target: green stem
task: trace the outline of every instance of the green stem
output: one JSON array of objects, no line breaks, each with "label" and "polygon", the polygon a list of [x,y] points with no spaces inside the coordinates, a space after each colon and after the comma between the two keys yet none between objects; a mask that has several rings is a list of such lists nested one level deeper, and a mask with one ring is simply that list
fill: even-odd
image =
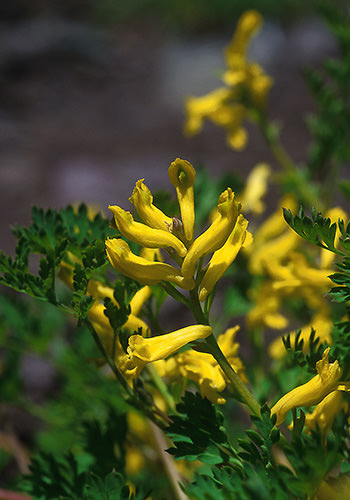
[{"label": "green stem", "polygon": [[268,121],[266,115],[261,112],[257,112],[257,122],[264,137],[271,151],[275,158],[281,166],[286,172],[292,172],[296,170],[295,164],[281,144],[278,139],[278,134],[274,125]]},{"label": "green stem", "polygon": [[[215,336],[212,334],[205,339],[210,352],[216,360],[230,382],[233,397],[234,397],[241,402],[247,405],[251,412],[256,416],[260,416],[260,405],[233,369],[217,343]],[[197,321],[201,324],[209,325],[209,322],[202,309],[198,297],[198,292],[196,288],[190,292],[191,304],[191,309]]]},{"label": "green stem", "polygon": [[169,392],[166,385],[160,376],[152,363],[149,363],[147,366],[148,371],[150,374],[152,378],[154,383],[166,402],[169,408],[174,412],[176,412],[176,407],[175,402],[172,396]]},{"label": "green stem", "polygon": [[115,376],[129,396],[131,403],[135,406],[157,425],[164,430],[165,426],[164,423],[157,418],[156,417],[151,408],[150,408],[136,395],[127,382],[121,373],[116,366],[113,360],[106,351],[98,335],[90,321],[86,318],[84,322],[88,328],[98,348]]}]

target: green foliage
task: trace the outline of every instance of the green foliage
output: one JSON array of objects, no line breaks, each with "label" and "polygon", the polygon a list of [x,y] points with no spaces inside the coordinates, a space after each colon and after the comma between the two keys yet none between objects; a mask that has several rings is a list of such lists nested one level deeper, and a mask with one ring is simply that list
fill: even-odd
[{"label": "green foliage", "polygon": [[291,366],[307,367],[307,371],[310,373],[316,373],[316,362],[322,358],[322,353],[327,346],[325,344],[321,343],[316,331],[311,327],[310,335],[307,341],[308,352],[303,352],[304,348],[304,339],[301,338],[301,329],[297,330],[295,338],[292,346],[290,334],[281,338],[289,357]]},{"label": "green foliage", "polygon": [[[13,231],[17,239],[16,253],[14,259],[0,252],[0,282],[7,286],[41,300],[48,301],[54,304],[58,304],[56,284],[56,274],[62,260],[68,260],[66,256],[69,252],[81,260],[83,265],[79,264],[75,265],[74,283],[75,293],[72,304],[76,314],[80,318],[84,318],[91,304],[91,298],[85,297],[87,282],[95,271],[103,266],[107,262],[104,250],[104,240],[108,234],[115,234],[114,230],[110,229],[108,221],[98,214],[92,219],[88,218],[87,207],[83,204],[75,211],[71,205],[60,211],[50,209],[46,211],[33,206],[32,213],[32,224],[28,227],[15,227]],[[37,254],[41,256],[37,273],[30,271],[35,266],[32,257]]]},{"label": "green foliage", "polygon": [[337,227],[337,223],[331,223],[331,218],[324,218],[320,212],[316,212],[315,208],[312,209],[312,218],[310,218],[304,214],[302,207],[301,207],[298,213],[294,217],[289,209],[283,209],[284,217],[286,221],[297,234],[307,241],[322,248],[324,248],[334,253],[344,256],[344,252],[338,250],[335,246],[335,238]]},{"label": "green foliage", "polygon": [[[125,478],[118,472],[112,471],[104,479],[94,474],[91,475],[90,483],[86,487],[86,491],[83,500],[116,500],[114,499],[126,500],[130,500],[130,486],[125,482]],[[138,487],[132,497],[135,500],[146,500],[150,492],[144,493]]]},{"label": "green foliage", "polygon": [[175,407],[179,413],[171,416],[172,421],[166,430],[167,433],[174,443],[175,447],[171,447],[168,452],[178,459],[185,458],[190,461],[199,460],[208,464],[217,464],[226,462],[233,451],[227,441],[227,437],[223,427],[223,416],[221,412],[206,399],[197,394],[186,392],[182,401]]}]

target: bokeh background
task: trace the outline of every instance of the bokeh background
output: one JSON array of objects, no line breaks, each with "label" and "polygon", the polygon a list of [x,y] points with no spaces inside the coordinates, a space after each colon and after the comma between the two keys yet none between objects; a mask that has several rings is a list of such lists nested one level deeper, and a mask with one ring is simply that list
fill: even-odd
[{"label": "bokeh background", "polygon": [[105,211],[109,203],[128,206],[127,200],[137,179],[144,178],[152,190],[168,186],[167,167],[178,156],[196,164],[202,163],[216,176],[223,172],[234,171],[245,176],[258,161],[274,162],[259,133],[249,125],[249,145],[245,152],[234,152],[226,147],[224,131],[207,124],[203,133],[192,139],[183,137],[184,99],[187,95],[200,95],[217,87],[223,66],[223,49],[229,42],[240,14],[247,8],[258,8],[265,18],[264,28],[252,44],[250,56],[260,62],[275,79],[270,100],[270,114],[283,125],[282,140],[296,162],[304,158],[309,139],[304,117],[314,109],[302,76],[304,67],[318,65],[323,58],[338,50],[331,34],[307,1],[289,0],[279,3],[272,0],[246,2],[242,0],[181,0],[170,2],[159,0],[14,0],[0,3],[0,206],[1,221],[0,248],[7,252],[13,252],[14,241],[9,225],[29,223],[31,205],[59,208],[80,201],[96,204]]}]

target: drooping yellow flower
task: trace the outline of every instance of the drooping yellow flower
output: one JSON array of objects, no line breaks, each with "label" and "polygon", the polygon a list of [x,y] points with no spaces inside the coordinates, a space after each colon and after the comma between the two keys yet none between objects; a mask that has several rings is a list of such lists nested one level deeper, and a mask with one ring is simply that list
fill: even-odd
[{"label": "drooping yellow flower", "polygon": [[346,408],[346,405],[343,398],[343,391],[337,390],[329,393],[315,408],[310,414],[306,414],[305,419],[305,428],[306,432],[310,432],[311,429],[319,428],[324,436],[326,436],[333,424],[336,415]]},{"label": "drooping yellow flower", "polygon": [[159,282],[163,280],[172,282],[177,285],[187,290],[194,288],[195,284],[193,277],[185,278],[178,269],[168,264],[160,262],[153,262],[142,257],[136,255],[132,253],[127,243],[121,239],[114,238],[106,240],[106,250],[107,256],[113,266],[123,274],[143,284],[151,285]]},{"label": "drooping yellow flower", "polygon": [[186,103],[187,119],[185,123],[184,131],[186,135],[191,136],[200,132],[203,126],[204,120],[214,115],[224,104],[230,98],[230,90],[225,87],[221,87],[201,97],[190,97],[186,99]]},{"label": "drooping yellow flower", "polygon": [[153,203],[153,197],[151,192],[144,183],[144,179],[140,179],[136,184],[132,194],[129,200],[135,207],[138,214],[145,224],[153,228],[160,229],[168,232],[168,226],[172,223],[172,219],[166,215],[158,208]]},{"label": "drooping yellow flower", "polygon": [[[229,68],[235,69],[241,65],[244,65],[247,51],[248,45],[253,35],[255,35],[262,25],[262,17],[256,10],[248,10],[242,14],[237,24],[236,30],[230,43],[225,52],[226,61]],[[237,74],[235,83],[240,83],[244,78],[244,74],[241,75]]]},{"label": "drooping yellow flower", "polygon": [[140,376],[139,375],[146,364],[166,358],[174,353],[187,344],[196,340],[208,337],[212,332],[212,327],[205,325],[195,325],[186,327],[168,334],[163,335],[146,339],[140,335],[132,335],[129,339],[129,345],[127,349],[127,353],[124,360],[123,372],[134,377]]},{"label": "drooping yellow flower", "polygon": [[[221,393],[226,387],[227,381],[224,373],[212,355],[210,354],[193,350],[187,350],[165,361],[155,363],[155,366],[160,376],[165,377],[170,380],[177,379],[181,376],[184,380],[188,379],[198,384],[202,396],[205,397],[215,404],[223,404],[227,401]],[[236,327],[228,329],[218,337],[218,344],[224,354],[234,370],[245,383],[247,380],[244,374],[244,367],[238,355],[239,344],[235,340],[235,336],[239,328],[237,325]]]},{"label": "drooping yellow flower", "polygon": [[339,382],[342,372],[337,360],[332,363],[328,362],[329,347],[323,352],[322,359],[316,363],[317,375],[313,377],[310,381],[294,389],[282,397],[271,409],[271,415],[276,414],[276,425],[280,425],[284,421],[289,410],[301,406],[312,406],[319,403],[330,393],[336,390],[348,390],[350,383],[343,383]]},{"label": "drooping yellow flower", "polygon": [[130,240],[135,242],[142,246],[152,248],[161,248],[172,247],[182,257],[184,257],[187,251],[185,245],[173,234],[168,231],[165,231],[151,227],[145,224],[139,223],[134,220],[130,212],[128,212],[117,206],[109,206],[109,208],[112,212],[117,226],[121,233]]},{"label": "drooping yellow flower", "polygon": [[208,265],[208,267],[200,284],[200,292],[199,297],[200,301],[204,301],[212,290],[217,282],[222,276],[235,259],[245,240],[247,232],[246,229],[249,222],[241,215],[239,215],[233,230],[224,244],[221,248],[215,251]]},{"label": "drooping yellow flower", "polygon": [[259,215],[264,211],[265,207],[264,203],[262,202],[262,198],[265,194],[267,190],[267,182],[271,174],[271,168],[265,163],[260,163],[254,167],[254,168],[248,177],[246,182],[244,191],[241,195],[242,208],[244,212],[252,212]]},{"label": "drooping yellow flower", "polygon": [[187,241],[191,241],[193,237],[193,233],[195,220],[193,185],[196,177],[196,173],[192,165],[188,161],[177,158],[174,162],[172,162],[169,168],[169,177],[171,182],[176,189],[177,196],[180,208],[184,233]]},{"label": "drooping yellow flower", "polygon": [[199,258],[218,249],[223,245],[234,228],[240,209],[240,205],[235,202],[234,194],[230,188],[229,188],[220,195],[218,202],[218,216],[206,231],[196,238],[190,247],[184,259],[181,270],[183,275],[187,278],[193,277],[195,270],[196,263]]}]

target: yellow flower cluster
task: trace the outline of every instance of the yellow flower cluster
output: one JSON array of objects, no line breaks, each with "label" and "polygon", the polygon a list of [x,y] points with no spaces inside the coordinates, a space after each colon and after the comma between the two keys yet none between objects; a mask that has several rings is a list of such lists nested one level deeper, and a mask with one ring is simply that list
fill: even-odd
[{"label": "yellow flower cluster", "polygon": [[163,281],[167,281],[186,290],[192,290],[196,285],[196,269],[198,261],[207,254],[213,253],[200,283],[200,300],[204,301],[222,275],[233,261],[243,244],[247,233],[247,221],[240,213],[240,204],[235,201],[234,193],[229,187],[219,196],[216,217],[208,229],[195,239],[193,238],[195,219],[193,187],[196,175],[193,167],[187,160],[177,159],[169,166],[169,177],[176,190],[180,209],[181,219],[177,217],[170,218],[153,204],[153,196],[142,180],[137,181],[132,195],[130,199],[143,223],[136,222],[130,213],[117,206],[110,206],[117,227],[124,237],[146,248],[167,249],[170,256],[180,265],[180,269],[167,263],[152,260],[134,254],[126,241],[120,238],[108,239],[106,243],[106,252],[112,266],[125,275],[143,284],[151,285]]},{"label": "yellow flower cluster", "polygon": [[[212,402],[219,404],[224,404],[226,400],[221,393],[226,388],[227,380],[221,368],[211,354],[200,352],[193,350],[187,350],[169,359],[156,362],[155,366],[160,376],[165,377],[170,381],[179,379],[180,376],[185,380],[190,380],[198,384],[201,394]],[[228,329],[218,337],[217,341],[220,348],[234,370],[245,383],[247,380],[244,373],[244,367],[238,355],[239,344],[234,340],[239,327],[237,326]]]},{"label": "yellow flower cluster", "polygon": [[[287,224],[284,220],[282,212],[282,207],[296,211],[296,204],[294,199],[289,196],[283,198],[277,211],[270,216],[254,234],[254,241],[247,251],[250,255],[249,268],[252,274],[261,276],[264,278],[259,288],[251,292],[255,305],[247,315],[247,323],[249,328],[258,328],[265,327],[284,331],[288,326],[289,320],[282,312],[283,304],[291,298],[300,297],[311,311],[311,321],[306,325],[301,325],[301,334],[300,339],[304,339],[304,350],[308,348],[308,339],[313,327],[316,331],[316,335],[324,342],[331,343],[331,334],[332,322],[330,318],[330,308],[325,295],[332,285],[329,275],[333,273],[331,268],[335,255],[324,248],[317,254],[312,255],[312,265],[305,250],[301,245],[302,240]],[[285,355],[285,350],[281,336],[269,346],[269,354],[277,360]],[[327,212],[326,216],[333,220],[342,219],[346,222],[347,216],[341,208],[335,207]],[[295,340],[296,334],[295,330],[289,334],[292,347]],[[338,232],[334,243],[337,245],[339,240]]]},{"label": "yellow flower cluster", "polygon": [[202,97],[189,97],[186,101],[186,109],[187,117],[185,125],[185,134],[191,136],[200,132],[206,118],[227,131],[227,144],[234,149],[240,150],[244,148],[247,142],[247,134],[242,124],[248,114],[250,108],[256,108],[263,109],[266,105],[268,93],[273,81],[263,70],[259,64],[247,61],[247,50],[251,39],[259,29],[262,23],[261,15],[253,10],[245,12],[239,20],[232,40],[225,52],[225,57],[227,68],[223,75],[223,82],[228,86],[219,88]]}]

